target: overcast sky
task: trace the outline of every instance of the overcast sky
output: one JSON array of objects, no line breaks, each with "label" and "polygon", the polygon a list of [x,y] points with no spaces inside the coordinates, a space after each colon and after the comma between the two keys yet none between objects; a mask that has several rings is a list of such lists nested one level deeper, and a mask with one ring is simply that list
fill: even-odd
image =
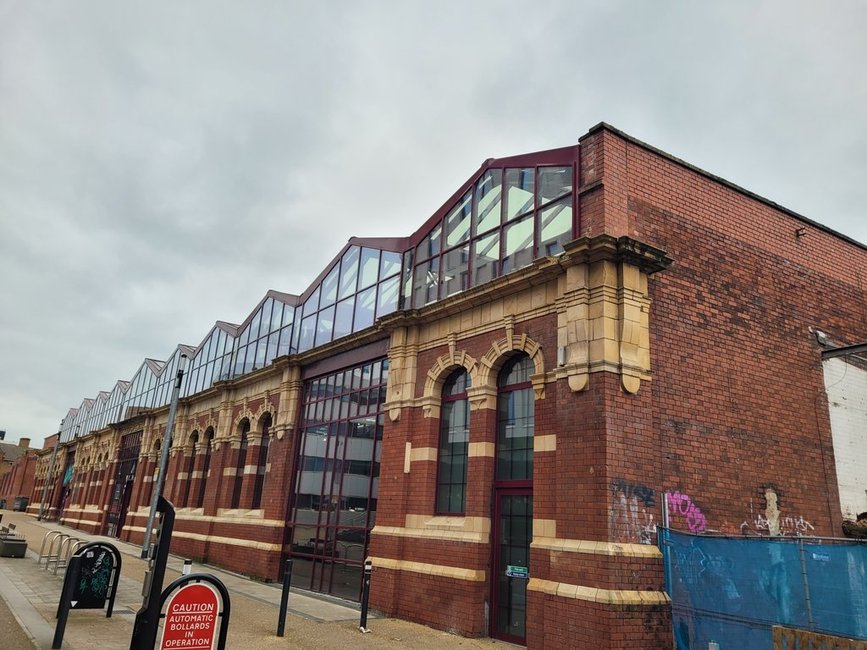
[{"label": "overcast sky", "polygon": [[133,375],[145,357],[167,359],[178,342],[197,346],[217,319],[240,323],[269,289],[300,294],[351,236],[405,236],[417,229],[485,159],[574,144],[592,126],[602,121],[860,241],[867,242],[867,5],[864,1],[694,2],[515,2],[503,0],[470,2],[49,2],[0,0],[0,428],[12,442],[25,435],[37,445],[56,430],[69,408]]}]

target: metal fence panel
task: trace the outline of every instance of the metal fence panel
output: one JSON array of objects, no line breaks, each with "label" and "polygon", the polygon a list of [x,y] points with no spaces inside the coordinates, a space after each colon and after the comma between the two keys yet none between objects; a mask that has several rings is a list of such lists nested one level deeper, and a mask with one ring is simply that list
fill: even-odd
[{"label": "metal fence panel", "polygon": [[706,650],[714,642],[721,650],[738,648],[773,649],[772,627],[778,625],[856,638],[867,638],[867,545],[856,542],[833,543],[813,538],[732,538],[692,535],[661,528],[657,530],[665,562],[666,588],[672,600],[673,627],[678,650]]}]

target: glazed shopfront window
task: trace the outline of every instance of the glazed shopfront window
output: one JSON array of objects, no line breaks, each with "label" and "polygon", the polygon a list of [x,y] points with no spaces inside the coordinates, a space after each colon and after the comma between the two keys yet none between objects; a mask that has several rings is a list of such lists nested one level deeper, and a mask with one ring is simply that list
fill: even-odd
[{"label": "glazed shopfront window", "polygon": [[291,511],[293,574],[293,585],[353,600],[359,600],[363,567],[370,531],[375,522],[380,466],[380,450],[384,419],[383,407],[388,373],[388,360],[383,359],[369,362],[305,382],[299,451]]}]

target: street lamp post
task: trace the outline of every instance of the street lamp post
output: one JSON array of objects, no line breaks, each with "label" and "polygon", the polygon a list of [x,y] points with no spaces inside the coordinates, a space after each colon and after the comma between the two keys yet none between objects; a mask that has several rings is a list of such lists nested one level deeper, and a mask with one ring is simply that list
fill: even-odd
[{"label": "street lamp post", "polygon": [[[52,450],[48,472],[44,483],[39,513],[37,518],[41,522],[45,513],[45,509],[48,490],[49,485],[53,479],[57,453],[59,447],[61,434],[65,418],[61,422],[60,430],[57,433],[57,438]],[[53,495],[53,487],[52,489],[52,497]]]},{"label": "street lamp post", "polygon": [[152,496],[150,510],[145,530],[141,554],[141,558],[147,558],[150,551],[151,539],[153,532],[153,525],[156,514],[158,502],[161,495],[168,462],[168,455],[171,442],[174,423],[179,395],[185,369],[186,355],[181,354],[179,359],[175,385],[173,389],[167,421],[166,430],[161,449],[161,456],[159,469]]}]

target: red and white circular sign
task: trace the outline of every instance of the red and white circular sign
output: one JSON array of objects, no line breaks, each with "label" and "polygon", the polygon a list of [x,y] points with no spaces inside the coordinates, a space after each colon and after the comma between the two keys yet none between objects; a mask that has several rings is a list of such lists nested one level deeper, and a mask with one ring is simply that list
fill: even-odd
[{"label": "red and white circular sign", "polygon": [[159,650],[213,650],[218,623],[219,607],[219,596],[215,589],[206,583],[188,583],[173,594],[168,601],[162,634],[159,646]]}]

